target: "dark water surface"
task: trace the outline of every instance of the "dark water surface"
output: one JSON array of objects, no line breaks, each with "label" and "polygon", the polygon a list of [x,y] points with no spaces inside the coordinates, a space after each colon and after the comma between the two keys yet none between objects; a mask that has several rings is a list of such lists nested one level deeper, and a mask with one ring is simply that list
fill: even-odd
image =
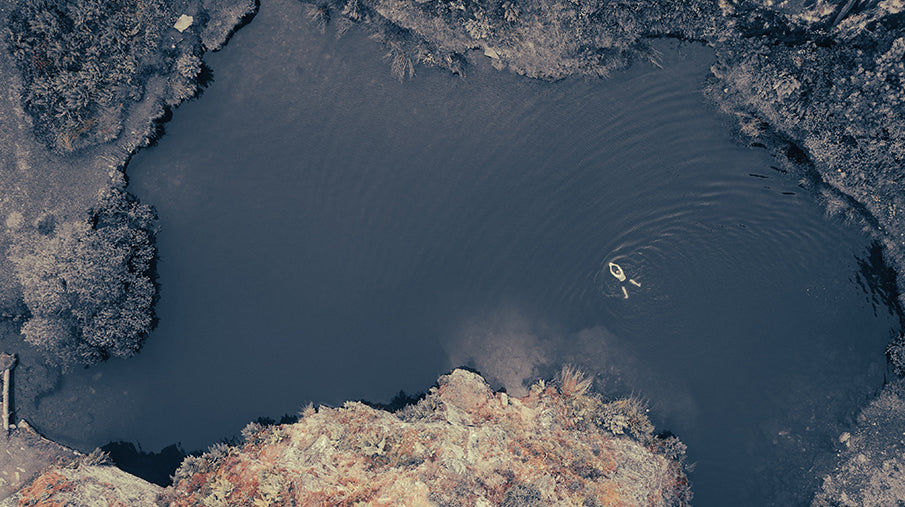
[{"label": "dark water surface", "polygon": [[[530,380],[572,360],[597,374],[602,391],[637,394],[649,399],[657,428],[673,430],[689,445],[697,505],[762,505],[805,500],[845,423],[884,380],[883,348],[896,319],[858,285],[858,258],[867,256],[869,241],[862,233],[825,218],[810,196],[777,170],[764,152],[736,146],[724,122],[699,94],[711,59],[704,48],[663,44],[663,69],[641,64],[606,81],[537,82],[490,69],[483,56],[466,80],[427,68],[402,85],[390,76],[380,47],[355,30],[339,42],[309,28],[297,1],[264,1],[257,19],[238,33],[225,50],[208,58],[215,81],[200,99],[178,108],[159,145],[137,155],[129,166],[130,190],[159,209],[163,230],[160,235],[161,321],[140,356],[72,374],[46,403],[70,407],[76,424],[48,432],[52,437],[87,449],[111,440],[133,441],[152,451],[178,441],[187,449],[202,448],[235,433],[257,416],[298,412],[307,402],[337,404],[348,399],[388,400],[397,390],[422,391],[454,364],[471,364],[516,394]],[[608,271],[608,261],[617,262],[641,287],[617,281]]]}]

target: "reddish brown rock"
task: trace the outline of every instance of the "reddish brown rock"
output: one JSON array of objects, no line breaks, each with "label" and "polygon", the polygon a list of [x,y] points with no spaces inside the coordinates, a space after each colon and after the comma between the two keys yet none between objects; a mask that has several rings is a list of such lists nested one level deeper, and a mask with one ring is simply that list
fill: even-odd
[{"label": "reddish brown rock", "polygon": [[566,367],[554,383],[537,382],[526,396],[517,398],[493,391],[480,375],[459,368],[442,377],[424,399],[393,414],[351,401],[339,408],[307,408],[298,423],[273,426],[250,425],[242,432],[246,442],[237,446],[217,445],[200,457],[188,457],[177,472],[174,485],[163,489],[101,462],[101,455],[81,456],[48,467],[0,504],[4,507],[31,505],[81,505],[260,506],[283,505],[314,506],[365,505],[423,506],[448,505],[503,506],[564,505],[587,506],[686,506],[692,496],[682,462],[684,447],[676,438],[655,438],[641,402],[632,399],[607,402],[589,392],[590,381]]},{"label": "reddish brown rock", "polygon": [[394,414],[351,401],[340,408],[307,408],[299,423],[266,427],[252,424],[243,433],[247,440],[241,446],[218,446],[199,458],[189,457],[177,473],[175,487],[168,493],[171,505],[352,505],[361,502],[373,505],[686,505],[691,495],[681,460],[683,445],[673,438],[663,440],[653,437],[641,404],[625,400],[607,403],[587,391],[589,383],[567,368],[554,385],[535,384],[525,398],[514,398],[492,391],[480,375],[459,369],[443,377],[423,400]]}]

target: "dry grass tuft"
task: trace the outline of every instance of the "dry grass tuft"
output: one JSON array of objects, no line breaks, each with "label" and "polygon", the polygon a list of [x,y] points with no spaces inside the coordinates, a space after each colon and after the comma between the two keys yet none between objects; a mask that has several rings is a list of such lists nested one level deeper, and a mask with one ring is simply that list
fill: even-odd
[{"label": "dry grass tuft", "polygon": [[99,448],[95,448],[92,452],[85,456],[80,464],[87,466],[93,466],[104,465],[112,463],[110,457],[109,453],[104,451]]},{"label": "dry grass tuft", "polygon": [[574,365],[564,365],[557,378],[559,390],[562,395],[566,397],[579,396],[587,395],[593,384],[593,379],[586,376],[584,372]]}]

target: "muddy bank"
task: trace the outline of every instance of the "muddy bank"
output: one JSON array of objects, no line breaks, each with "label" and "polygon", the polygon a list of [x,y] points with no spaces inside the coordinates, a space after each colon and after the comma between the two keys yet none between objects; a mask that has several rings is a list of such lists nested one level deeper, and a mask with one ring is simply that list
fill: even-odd
[{"label": "muddy bank", "polygon": [[0,498],[8,497],[25,486],[49,468],[59,466],[63,467],[75,462],[84,457],[81,453],[65,447],[40,436],[25,420],[20,420],[18,424],[12,427],[8,435],[0,437],[0,485]]}]

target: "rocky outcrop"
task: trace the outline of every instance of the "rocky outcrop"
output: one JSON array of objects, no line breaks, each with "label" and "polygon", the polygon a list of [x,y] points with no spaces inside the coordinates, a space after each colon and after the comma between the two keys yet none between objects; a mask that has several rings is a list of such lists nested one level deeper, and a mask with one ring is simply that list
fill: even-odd
[{"label": "rocky outcrop", "polygon": [[297,423],[267,426],[252,423],[243,431],[244,443],[232,446],[219,444],[203,455],[186,457],[169,488],[161,488],[104,463],[101,455],[84,456],[44,440],[63,459],[38,462],[45,467],[42,473],[23,477],[16,493],[0,505],[161,505],[180,506],[359,505],[475,505],[479,506],[608,505],[688,506],[692,494],[683,463],[685,446],[673,436],[655,436],[642,403],[632,399],[607,402],[589,391],[590,381],[574,370],[566,367],[553,383],[536,382],[527,396],[519,398],[493,391],[480,375],[459,368],[440,378],[437,385],[419,402],[392,413],[352,401],[339,408],[308,407]]},{"label": "rocky outcrop", "polygon": [[307,408],[298,423],[265,427],[253,424],[244,431],[245,442],[235,446],[219,445],[201,457],[188,457],[176,474],[174,487],[167,494],[167,501],[174,506],[219,505],[349,505],[365,502],[371,505],[686,505],[691,496],[682,461],[684,447],[676,438],[654,438],[642,406],[628,399],[607,403],[587,391],[589,383],[568,368],[553,385],[537,382],[526,397],[516,398],[492,390],[480,375],[459,368],[444,376],[422,401],[393,414],[352,401],[339,408]]}]

